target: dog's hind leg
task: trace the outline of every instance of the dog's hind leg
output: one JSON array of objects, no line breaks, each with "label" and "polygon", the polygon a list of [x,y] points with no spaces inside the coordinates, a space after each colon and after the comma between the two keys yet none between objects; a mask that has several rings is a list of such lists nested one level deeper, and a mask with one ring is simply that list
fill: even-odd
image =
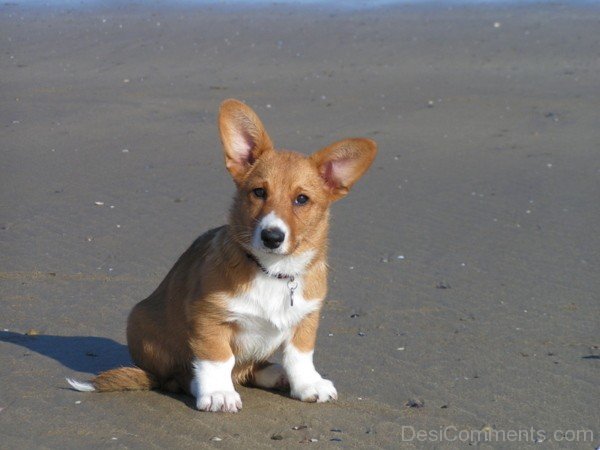
[{"label": "dog's hind leg", "polygon": [[286,372],[280,364],[266,362],[256,366],[252,374],[250,383],[255,386],[267,389],[285,390],[289,390],[289,381]]}]

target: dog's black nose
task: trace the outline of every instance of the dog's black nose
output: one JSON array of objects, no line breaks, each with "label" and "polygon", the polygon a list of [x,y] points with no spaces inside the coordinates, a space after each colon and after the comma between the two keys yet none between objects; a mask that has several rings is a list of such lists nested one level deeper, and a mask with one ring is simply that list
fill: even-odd
[{"label": "dog's black nose", "polygon": [[285,233],[281,229],[277,228],[268,228],[261,231],[261,238],[264,244],[267,248],[274,249],[279,247],[285,238]]}]

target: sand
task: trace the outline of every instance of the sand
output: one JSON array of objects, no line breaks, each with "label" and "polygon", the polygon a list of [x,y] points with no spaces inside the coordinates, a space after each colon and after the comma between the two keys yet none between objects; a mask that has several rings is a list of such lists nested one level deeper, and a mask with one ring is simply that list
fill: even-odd
[{"label": "sand", "polygon": [[[32,7],[7,2],[0,7],[0,139],[0,253],[0,448],[249,448],[312,445],[351,448],[455,448],[477,443],[481,448],[525,448],[544,433],[543,448],[595,448],[600,442],[599,382],[600,199],[600,8],[596,5],[397,6],[354,10],[326,7],[150,6]],[[223,166],[215,118],[219,103],[226,97],[241,98],[258,111],[277,146],[309,153],[346,136],[367,136],[378,141],[381,152],[367,176],[333,210],[330,259],[331,279],[315,356],[318,369],[335,382],[341,397],[336,404],[305,404],[273,392],[241,387],[244,411],[236,415],[199,413],[190,398],[159,393],[81,394],[68,389],[64,376],[86,379],[97,371],[129,363],[124,332],[128,310],[156,287],[181,252],[204,230],[224,223],[234,186]],[[488,427],[506,435],[488,444],[472,434]],[[416,432],[445,430],[446,436],[417,441]],[[535,434],[509,442],[508,431],[532,429]],[[578,430],[592,430],[568,445],[557,441]]]}]

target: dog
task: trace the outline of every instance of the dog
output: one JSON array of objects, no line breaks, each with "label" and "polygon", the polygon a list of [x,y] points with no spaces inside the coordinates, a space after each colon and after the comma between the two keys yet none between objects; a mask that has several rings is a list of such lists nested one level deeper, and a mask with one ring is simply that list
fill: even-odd
[{"label": "dog", "polygon": [[[377,143],[367,138],[354,138],[338,141],[309,156],[290,151],[276,151],[260,119],[252,109],[240,101],[228,98],[220,107],[218,122],[226,166],[237,187],[227,225],[209,231],[199,237],[179,259],[155,291],[134,307],[129,316],[127,326],[128,347],[135,366],[112,369],[101,373],[86,383],[66,378],[71,387],[79,391],[117,391],[158,389],[170,392],[185,392],[195,398],[197,410],[217,412],[238,412],[243,406],[233,384],[248,384],[268,389],[289,389],[291,397],[307,402],[326,402],[338,399],[333,382],[322,377],[314,367],[313,357],[320,312],[327,290],[327,245],[329,210],[331,203],[345,196],[351,187],[370,167],[377,153]],[[283,350],[282,364],[273,364],[268,360],[279,347]]]}]

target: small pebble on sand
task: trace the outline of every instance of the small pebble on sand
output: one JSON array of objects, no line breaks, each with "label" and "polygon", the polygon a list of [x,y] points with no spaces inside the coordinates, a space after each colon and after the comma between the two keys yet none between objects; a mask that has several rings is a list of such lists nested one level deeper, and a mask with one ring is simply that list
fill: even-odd
[{"label": "small pebble on sand", "polygon": [[424,407],[425,404],[423,400],[415,398],[408,400],[405,404],[405,406],[407,406],[411,408],[416,408],[416,409]]}]

